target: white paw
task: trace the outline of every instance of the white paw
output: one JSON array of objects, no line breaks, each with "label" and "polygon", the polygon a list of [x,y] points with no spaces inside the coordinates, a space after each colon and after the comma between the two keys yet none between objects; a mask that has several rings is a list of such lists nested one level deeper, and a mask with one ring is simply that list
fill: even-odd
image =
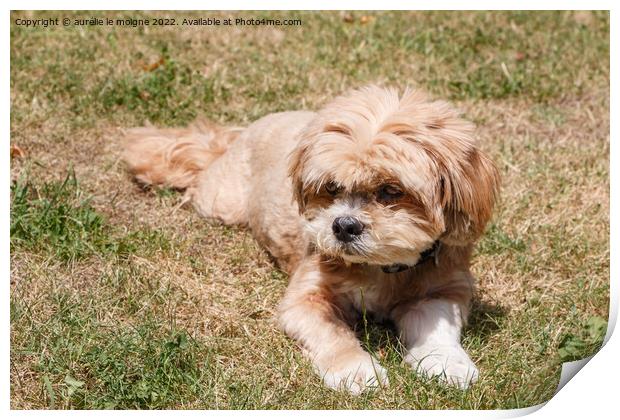
[{"label": "white paw", "polygon": [[458,386],[462,389],[466,389],[478,379],[479,374],[477,368],[460,345],[446,345],[440,346],[424,345],[426,346],[416,347],[410,349],[404,360],[412,366],[416,371],[429,377],[437,376],[442,381],[450,385]]},{"label": "white paw", "polygon": [[367,354],[361,354],[349,358],[325,370],[322,374],[325,385],[336,390],[345,390],[354,395],[358,395],[368,388],[374,388],[388,385],[387,371],[381,366],[375,358]]}]

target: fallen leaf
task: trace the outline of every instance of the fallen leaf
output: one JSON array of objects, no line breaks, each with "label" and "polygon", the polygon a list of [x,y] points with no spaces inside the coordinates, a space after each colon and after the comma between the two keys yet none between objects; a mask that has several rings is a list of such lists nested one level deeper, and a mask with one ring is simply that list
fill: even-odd
[{"label": "fallen leaf", "polygon": [[165,58],[163,57],[162,56],[159,60],[153,63],[145,65],[143,65],[143,69],[146,71],[151,72],[155,70],[159,67],[165,63]]},{"label": "fallen leaf", "polygon": [[23,149],[16,145],[11,145],[10,148],[10,157],[13,158],[21,158],[25,157],[25,153]]}]

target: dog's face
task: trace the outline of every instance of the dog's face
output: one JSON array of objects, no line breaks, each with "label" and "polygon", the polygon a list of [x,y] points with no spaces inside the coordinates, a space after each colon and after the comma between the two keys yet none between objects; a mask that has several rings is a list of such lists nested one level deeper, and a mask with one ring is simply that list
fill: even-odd
[{"label": "dog's face", "polygon": [[497,170],[489,159],[477,149],[472,137],[473,126],[458,117],[458,113],[445,102],[430,102],[420,92],[408,91],[401,97],[393,90],[369,87],[338,98],[324,108],[305,130],[297,147],[291,155],[290,173],[298,206],[306,221],[306,232],[319,253],[353,263],[366,263],[376,265],[405,264],[414,265],[422,253],[437,240],[454,245],[470,244],[481,234],[490,216],[499,183]]}]

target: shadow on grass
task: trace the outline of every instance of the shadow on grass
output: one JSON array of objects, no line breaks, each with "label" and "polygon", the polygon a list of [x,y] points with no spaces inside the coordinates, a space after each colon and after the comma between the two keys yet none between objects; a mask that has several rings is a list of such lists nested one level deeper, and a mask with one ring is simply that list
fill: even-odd
[{"label": "shadow on grass", "polygon": [[[366,317],[362,316],[353,326],[365,349],[374,354],[387,354],[388,356],[403,352],[404,348],[399,339],[399,334],[395,325],[391,320],[383,319],[378,319],[367,313]],[[508,309],[503,306],[475,298],[472,303],[467,325],[463,330],[462,336],[471,344],[479,345],[485,342],[495,332],[501,329],[502,323],[508,313]]]},{"label": "shadow on grass", "polygon": [[463,332],[463,336],[467,336],[480,342],[486,341],[488,337],[501,328],[502,323],[508,313],[508,309],[504,306],[484,301],[476,296],[472,302],[468,323]]}]

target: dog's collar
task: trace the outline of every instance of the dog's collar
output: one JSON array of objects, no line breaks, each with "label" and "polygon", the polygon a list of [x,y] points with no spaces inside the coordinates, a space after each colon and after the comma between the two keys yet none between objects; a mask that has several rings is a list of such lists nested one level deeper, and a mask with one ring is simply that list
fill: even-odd
[{"label": "dog's collar", "polygon": [[433,259],[436,266],[438,265],[439,261],[439,253],[441,246],[440,240],[436,240],[430,248],[422,252],[419,259],[415,265],[409,265],[396,263],[396,264],[380,266],[383,272],[389,274],[398,273],[418,266],[426,262],[431,259]]}]

